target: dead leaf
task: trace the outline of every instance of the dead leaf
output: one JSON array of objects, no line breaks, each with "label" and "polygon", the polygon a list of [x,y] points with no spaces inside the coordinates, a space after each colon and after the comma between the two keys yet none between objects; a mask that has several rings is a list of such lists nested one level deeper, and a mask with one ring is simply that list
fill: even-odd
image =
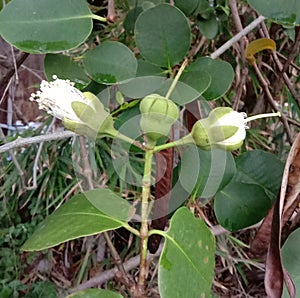
[{"label": "dead leaf", "polygon": [[295,287],[292,280],[287,272],[283,268],[281,260],[281,233],[283,225],[287,222],[294,211],[299,202],[300,184],[300,135],[299,133],[292,146],[288,157],[286,163],[283,175],[280,196],[276,201],[273,211],[271,234],[268,250],[266,262],[265,287],[268,297],[281,298],[283,287],[283,281],[285,281],[290,297],[295,297]]},{"label": "dead leaf", "polygon": [[[151,228],[156,229],[163,230],[166,225],[169,206],[169,202],[172,185],[173,163],[173,148],[168,148],[170,149],[163,150],[156,154],[156,175],[155,196],[155,200],[154,205],[152,209],[152,219]],[[149,237],[148,244],[148,249],[152,254],[156,252],[159,246],[162,236],[154,234]]]}]

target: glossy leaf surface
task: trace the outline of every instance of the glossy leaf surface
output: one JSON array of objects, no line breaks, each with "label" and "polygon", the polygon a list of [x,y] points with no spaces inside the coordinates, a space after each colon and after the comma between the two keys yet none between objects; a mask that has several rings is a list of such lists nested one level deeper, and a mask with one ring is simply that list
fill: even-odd
[{"label": "glossy leaf surface", "polygon": [[135,29],[135,34],[137,46],[142,56],[151,63],[168,68],[173,66],[182,60],[190,47],[190,27],[186,18],[180,10],[173,6],[166,4],[161,4],[147,10],[140,14],[136,22]]},{"label": "glossy leaf surface", "polygon": [[220,191],[215,195],[214,208],[218,222],[227,230],[234,231],[250,226],[260,221],[265,216],[267,212],[272,206],[272,202],[266,194],[263,188],[255,184],[249,184],[233,181],[228,184]]},{"label": "glossy leaf surface", "polygon": [[165,242],[162,253],[160,258],[158,276],[159,288],[160,294],[162,298],[185,297],[194,298],[210,296],[213,277],[214,262],[215,244],[214,237],[201,218],[196,219],[186,207],[182,207],[175,212],[171,220],[170,227],[165,236]]},{"label": "glossy leaf surface", "polygon": [[278,194],[279,188],[280,188],[284,165],[275,155],[261,150],[253,150],[245,153],[236,158],[237,174],[234,181],[239,181],[245,183],[252,184],[256,184],[260,186],[264,189],[266,193],[269,197],[272,202]]},{"label": "glossy leaf surface", "polygon": [[44,222],[25,243],[22,248],[22,250],[29,251],[41,250],[55,246],[66,241],[99,233],[104,231],[111,230],[121,227],[124,223],[122,221],[115,219],[101,212],[88,201],[84,194],[80,194],[75,196],[49,216]]},{"label": "glossy leaf surface", "polygon": [[300,24],[300,2],[297,0],[291,0],[287,2],[283,0],[267,0],[263,1],[257,0],[248,0],[249,4],[257,11],[264,16],[272,19],[276,22],[286,25],[293,26]]},{"label": "glossy leaf surface", "polygon": [[132,51],[128,47],[123,44],[119,42],[111,41],[107,41],[102,44],[96,47],[92,50],[88,51],[84,57],[83,62],[85,68],[87,72],[96,82],[106,84],[112,84],[135,77],[137,69],[137,61]]},{"label": "glossy leaf surface", "polygon": [[214,60],[208,57],[203,57],[198,59],[190,65],[187,69],[188,72],[191,71],[203,72],[204,71],[208,73],[211,77],[211,81],[210,85],[202,95],[206,100],[211,100],[216,99],[222,96],[227,92],[231,85],[233,81],[234,76],[234,72],[232,66],[227,62],[219,60]]},{"label": "glossy leaf surface", "polygon": [[216,149],[210,150],[202,150],[195,146],[190,146],[190,148],[181,155],[181,160],[180,164],[181,170],[179,178],[182,186],[190,193],[197,193],[196,197],[203,198],[210,198],[216,194],[218,190],[222,188],[229,183],[236,171],[235,164],[232,154],[223,150]]},{"label": "glossy leaf surface", "polygon": [[[291,233],[284,244],[282,248],[282,262],[285,268],[291,276],[295,285],[296,289],[296,293],[300,293],[300,274],[299,270],[300,266],[300,257],[299,253],[300,241],[300,230],[299,228],[297,229]],[[284,289],[283,293],[283,297],[286,298],[290,297],[288,294],[286,289]]]},{"label": "glossy leaf surface", "polygon": [[25,0],[12,0],[0,14],[0,33],[5,40],[23,51],[31,53],[50,53],[72,49],[84,42],[91,32],[92,28],[92,14],[86,1],[82,0],[62,0]]},{"label": "glossy leaf surface", "polygon": [[61,79],[68,79],[73,82],[79,85],[83,86],[87,85],[90,81],[83,69],[74,61],[73,61],[71,57],[65,55],[55,54],[46,54],[44,61],[44,70],[47,78],[50,82],[54,74]]}]

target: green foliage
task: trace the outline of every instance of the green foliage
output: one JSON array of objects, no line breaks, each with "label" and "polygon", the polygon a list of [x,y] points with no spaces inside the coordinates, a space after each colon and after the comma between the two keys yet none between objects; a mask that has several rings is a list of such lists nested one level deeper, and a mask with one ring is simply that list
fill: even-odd
[{"label": "green foliage", "polygon": [[181,160],[179,164],[181,172],[179,176],[180,182],[184,189],[195,197],[206,199],[212,198],[216,194],[218,190],[223,188],[227,184],[229,183],[236,171],[234,160],[231,153],[217,149],[210,150],[208,151],[202,150],[194,146],[190,146],[181,156]]},{"label": "green foliage", "polygon": [[147,10],[140,14],[136,22],[135,29],[135,34],[137,46],[141,54],[145,59],[154,64],[162,67],[169,68],[180,62],[184,57],[190,46],[190,28],[187,20],[181,11],[172,6],[166,4],[162,4]]},{"label": "green foliage", "polygon": [[[282,260],[284,267],[290,275],[293,280],[294,283],[296,288],[296,293],[299,293],[300,289],[300,280],[299,271],[300,263],[299,248],[298,250],[300,243],[300,232],[299,228],[297,229],[291,233],[288,238],[284,244],[282,248]],[[284,298],[290,297],[289,296],[285,287],[283,295]]]},{"label": "green foliage", "polygon": [[262,188],[254,184],[248,184],[233,181],[229,184],[226,187],[216,194],[214,205],[215,213],[219,223],[225,228],[231,231],[235,231],[252,225],[260,221],[266,214],[272,205],[272,204]]},{"label": "green foliage", "polygon": [[106,84],[111,84],[135,77],[137,69],[137,63],[136,59],[131,51],[123,44],[118,42],[107,41],[90,51],[83,57],[83,63],[85,68],[87,72],[96,82]]},{"label": "green foliage", "polygon": [[[72,143],[68,140],[44,144],[38,166],[37,186],[34,190],[24,191],[24,181],[32,181],[28,174],[32,171],[37,150],[35,145],[17,151],[18,161],[27,174],[22,179],[7,154],[3,155],[0,195],[4,208],[1,212],[0,263],[1,297],[18,297],[21,292],[26,297],[55,297],[56,291],[53,283],[36,281],[29,287],[21,283],[23,269],[20,265],[20,246],[26,252],[47,249],[73,239],[124,228],[141,239],[139,250],[142,261],[146,258],[148,236],[154,234],[162,235],[165,241],[159,262],[158,281],[161,298],[211,296],[215,253],[215,239],[207,226],[194,210],[208,205],[211,222],[216,220],[229,231],[237,231],[260,221],[271,207],[280,187],[283,164],[275,155],[261,150],[250,150],[243,154],[235,151],[236,159],[231,153],[220,150],[202,150],[182,137],[185,131],[183,118],[167,123],[165,117],[156,118],[151,114],[146,128],[141,124],[140,100],[154,93],[168,98],[174,108],[182,111],[190,105],[200,107],[203,119],[212,107],[232,104],[233,92],[226,96],[234,80],[233,66],[240,62],[231,54],[223,55],[228,61],[206,57],[228,37],[227,18],[229,11],[227,1],[175,0],[173,6],[161,1],[116,1],[118,20],[114,23],[104,23],[102,18],[92,13],[101,14],[101,7],[89,5],[87,1],[12,0],[0,13],[0,34],[9,43],[25,52],[46,54],[44,68],[48,80],[55,76],[73,81],[79,90],[93,92],[104,105],[102,114],[92,115],[93,109],[85,106],[85,113],[81,113],[82,106],[73,102],[72,108],[84,123],[104,122],[100,115],[109,115],[110,124],[121,133],[114,139],[84,140],[83,147],[77,137]],[[151,218],[155,183],[154,179],[155,169],[165,165],[151,163],[161,155],[161,149],[178,148],[175,154],[176,166],[173,174],[171,166],[165,170],[174,178],[169,211],[173,212],[167,232],[147,229]],[[288,5],[281,0],[271,1],[248,0],[250,4],[260,13],[280,23],[291,25],[299,24],[299,1],[294,0]],[[123,297],[112,291],[90,289],[67,296],[72,297]],[[248,135],[247,148],[265,148],[268,144],[258,129]],[[155,133],[167,131],[165,138],[156,138],[157,146],[149,143],[155,119]],[[168,132],[175,121],[173,135],[177,141],[166,143]],[[293,235],[287,243],[285,257],[290,253],[289,248],[295,246]],[[147,277],[141,275],[148,270],[139,270],[140,280],[145,283]],[[202,49],[197,48],[201,37],[206,42]],[[141,220],[140,224],[128,223],[132,218]],[[287,268],[294,271],[287,257]],[[298,109],[294,108],[293,115],[299,116]],[[296,102],[290,97],[290,104],[296,106]],[[169,104],[164,113],[171,113]],[[32,233],[45,216],[44,222]],[[43,133],[40,129],[31,135]],[[84,190],[77,195],[79,186]],[[151,104],[149,111],[155,107]]]},{"label": "green foliage", "polygon": [[215,242],[214,237],[203,221],[200,219],[195,219],[191,212],[186,207],[182,207],[175,212],[170,223],[170,228],[165,234],[165,242],[162,253],[160,258],[158,275],[159,287],[160,293],[162,297],[198,297],[202,295],[203,297],[210,296],[211,288],[211,284],[213,276],[214,260]]},{"label": "green foliage", "polygon": [[56,211],[49,216],[46,220],[25,243],[22,247],[22,249],[27,251],[42,250],[59,244],[63,242],[85,236],[96,234],[104,231],[116,229],[122,226],[123,222],[119,220],[100,212],[100,211],[93,206],[87,199],[83,193],[75,196]]},{"label": "green foliage", "polygon": [[234,72],[231,65],[227,62],[219,60],[214,60],[210,58],[206,57],[202,57],[193,62],[187,69],[187,73],[191,72],[193,76],[194,75],[198,75],[198,72],[205,72],[203,75],[207,75],[205,73],[208,73],[211,79],[210,85],[203,94],[203,97],[207,100],[211,100],[216,99],[224,95],[231,85],[234,77]]},{"label": "green foliage", "polygon": [[300,24],[300,2],[296,0],[289,1],[288,5],[284,0],[263,1],[255,0],[248,0],[249,4],[256,10],[261,14],[279,23],[289,26],[295,26]]},{"label": "green foliage", "polygon": [[1,30],[0,32],[4,39],[11,43],[16,47],[26,52],[35,53],[48,53],[72,49],[81,44],[89,35],[92,29],[92,15],[85,0],[81,0],[74,2],[71,0],[64,1],[54,0],[50,2],[46,0],[37,1],[33,0],[27,1],[15,0],[10,2],[0,14],[0,24]]},{"label": "green foliage", "polygon": [[249,184],[256,184],[263,188],[266,194],[270,199],[273,203],[279,192],[283,172],[284,166],[283,162],[279,160],[276,156],[270,153],[260,150],[254,150],[245,153],[237,157],[236,161],[237,169],[237,173],[235,179],[237,181]]},{"label": "green foliage", "polygon": [[84,71],[82,67],[72,59],[72,57],[60,54],[47,54],[44,61],[44,69],[46,76],[48,80],[52,80],[53,74],[62,79],[68,79],[75,83],[77,87],[81,89],[85,86],[90,82],[90,80]]},{"label": "green foliage", "polygon": [[278,193],[280,186],[284,165],[275,155],[259,150],[253,150],[240,155],[236,160],[237,171],[231,182],[216,194],[214,205],[214,209],[218,220],[222,226],[231,231],[235,231],[252,225],[260,221],[271,207]]}]

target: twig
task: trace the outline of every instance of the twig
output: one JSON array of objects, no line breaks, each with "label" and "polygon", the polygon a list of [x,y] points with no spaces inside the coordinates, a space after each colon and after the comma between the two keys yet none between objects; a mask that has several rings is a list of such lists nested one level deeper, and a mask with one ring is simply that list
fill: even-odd
[{"label": "twig", "polygon": [[[282,74],[282,76],[289,90],[294,98],[297,102],[299,107],[300,107],[300,98],[297,93],[292,84],[286,72],[282,71],[284,70],[284,67],[280,61],[275,50],[274,52],[273,50],[272,55],[274,60],[277,66],[277,67]],[[268,38],[270,38],[268,30],[264,22],[262,24],[262,28],[264,36]],[[298,44],[297,46],[299,49],[299,40],[297,41],[296,39],[296,41]],[[297,40],[299,37],[298,36],[300,35],[299,33],[297,36]],[[286,66],[288,61],[288,59],[285,63]],[[297,47],[295,50],[296,51],[298,51]]]},{"label": "twig", "polygon": [[295,41],[291,50],[288,58],[283,66],[282,71],[283,73],[287,71],[288,68],[298,54],[299,53],[300,37],[300,28],[299,26],[295,28],[296,33],[296,37]]},{"label": "twig", "polygon": [[[235,100],[233,105],[233,109],[238,109],[241,96],[242,96],[243,90],[246,83],[246,79],[248,75],[248,69],[244,50],[246,46],[247,41],[248,43],[246,36],[245,38],[241,38],[239,42],[240,44],[240,52],[242,63],[242,70],[239,72],[241,73],[240,80],[237,85],[237,91],[235,96]],[[243,32],[243,27],[240,18],[237,7],[236,0],[229,0],[228,3],[229,6],[231,11],[233,20],[234,20],[235,26],[239,32]]]},{"label": "twig", "polygon": [[115,11],[115,5],[114,0],[108,0],[107,16],[107,20],[113,23],[116,21],[117,17],[117,15]]},{"label": "twig", "polygon": [[219,48],[214,52],[210,55],[210,58],[215,59],[218,57],[231,47],[235,42],[239,41],[242,37],[246,35],[259,25],[261,23],[265,20],[265,17],[264,16],[260,16],[247,26],[240,32],[234,36]]},{"label": "twig", "polygon": [[[118,271],[118,267],[114,267],[114,268],[100,273],[99,275],[88,280],[80,285],[76,287],[71,288],[68,293],[73,293],[79,291],[93,287],[102,285],[103,284],[109,280],[113,279],[115,275],[116,275]],[[135,268],[139,265],[140,257],[139,255],[136,256],[123,263],[125,271],[127,272]],[[147,256],[147,262],[149,262],[160,255],[162,250],[162,246],[161,244],[158,250],[155,254],[152,254],[148,253]]]},{"label": "twig", "polygon": [[[281,58],[282,60],[287,61],[288,58],[284,56],[284,55],[279,52],[276,52],[277,56]],[[297,70],[298,71],[300,71],[300,67],[297,65],[292,61],[290,64],[290,66],[291,66]]]},{"label": "twig", "polygon": [[[37,188],[37,177],[38,163],[40,156],[42,152],[42,147],[43,149],[44,142],[41,142],[39,145],[34,162],[33,169],[32,168],[33,175],[32,173],[33,179],[33,185],[31,186],[27,186],[26,189],[28,190],[32,190]],[[55,118],[53,117],[52,121],[46,131],[46,134],[48,134],[52,128],[55,122]]]},{"label": "twig", "polygon": [[70,131],[62,131],[64,132],[59,132],[45,135],[41,135],[33,137],[27,138],[18,137],[17,139],[4,145],[0,146],[0,153],[3,153],[10,150],[18,147],[22,147],[33,144],[42,142],[49,141],[57,140],[71,137],[76,136],[76,134]]},{"label": "twig", "polygon": [[[108,232],[104,232],[102,233],[105,239],[108,246],[113,259],[118,269],[121,274],[120,279],[127,287],[132,288],[134,287],[134,281],[126,272],[123,265],[122,260],[119,254],[113,244],[108,234]],[[85,142],[85,138],[83,136],[79,136],[79,140],[81,156],[83,161],[83,174],[86,179],[87,184],[87,188],[90,190],[94,189],[93,181],[92,176],[92,172],[91,165],[90,165],[88,152],[86,148]]]},{"label": "twig", "polygon": [[27,53],[21,52],[17,57],[14,65],[10,67],[2,77],[0,81],[0,92],[1,98],[4,98],[5,92],[6,88],[7,90],[7,85],[14,74],[15,72],[15,64],[17,68],[25,61],[29,54]]},{"label": "twig", "polygon": [[[8,150],[12,160],[16,168],[21,180],[22,187],[25,187],[24,172],[21,167],[12,149],[10,149]],[[0,139],[5,143],[6,143],[6,139],[4,134],[1,128],[0,129]],[[5,144],[8,145],[10,145],[10,143]],[[4,146],[6,145],[4,145],[0,147],[0,148]]]},{"label": "twig", "polygon": [[[256,63],[256,61],[253,65],[253,67],[260,82],[261,83],[267,97],[268,101],[270,104],[273,110],[277,112],[280,112],[276,103],[269,89],[268,83],[267,83],[262,74]],[[291,145],[293,143],[293,139],[292,135],[290,131],[289,125],[287,121],[286,116],[283,114],[282,113],[280,119],[282,123],[287,134],[288,140]]]}]

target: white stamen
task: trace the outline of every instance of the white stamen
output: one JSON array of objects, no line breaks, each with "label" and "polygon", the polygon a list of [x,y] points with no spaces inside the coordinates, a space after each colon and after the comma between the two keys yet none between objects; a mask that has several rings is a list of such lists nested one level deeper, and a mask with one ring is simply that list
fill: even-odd
[{"label": "white stamen", "polygon": [[35,93],[31,94],[30,100],[38,103],[40,109],[44,110],[57,118],[62,119],[65,117],[71,120],[79,122],[80,120],[76,115],[73,110],[71,104],[73,101],[77,101],[89,104],[88,100],[85,97],[79,90],[74,87],[74,83],[69,80],[65,80],[59,79],[54,74],[53,78],[54,80],[50,82],[43,80],[40,85],[40,90]]},{"label": "white stamen", "polygon": [[275,113],[270,113],[260,114],[249,117],[246,120],[245,118],[245,123],[258,119],[263,118],[272,117],[276,116],[281,117],[281,113],[279,112]]}]

